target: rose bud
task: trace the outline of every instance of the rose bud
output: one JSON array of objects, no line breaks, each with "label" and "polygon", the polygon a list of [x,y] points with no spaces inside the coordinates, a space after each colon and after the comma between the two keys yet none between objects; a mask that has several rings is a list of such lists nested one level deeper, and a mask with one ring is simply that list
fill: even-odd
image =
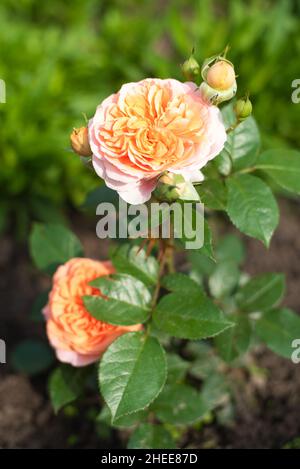
[{"label": "rose bud", "polygon": [[215,89],[223,91],[230,89],[235,83],[235,72],[233,66],[225,60],[220,60],[210,67],[207,73],[206,80],[209,86]]},{"label": "rose bud", "polygon": [[170,203],[175,201],[179,198],[179,194],[178,190],[176,186],[176,182],[174,179],[175,175],[174,175],[170,173],[166,173],[162,176],[161,176],[155,189],[153,193],[154,197],[158,200],[162,202],[164,201],[166,202],[170,202]]},{"label": "rose bud", "polygon": [[234,107],[234,110],[236,115],[239,120],[243,120],[250,116],[252,112],[252,104],[248,97],[244,99],[239,99],[236,103]]},{"label": "rose bud", "polygon": [[92,152],[89,144],[88,131],[87,127],[80,127],[82,128],[74,129],[70,136],[70,140],[72,148],[76,153],[84,157],[91,156]]},{"label": "rose bud", "polygon": [[[175,174],[168,172],[161,176],[156,187],[153,194],[159,201],[172,203],[178,199],[185,200],[200,200],[197,192],[194,188],[192,183],[185,180],[183,176],[179,174]],[[203,181],[204,177],[200,171],[197,171],[197,182]]]},{"label": "rose bud", "polygon": [[217,105],[224,101],[230,100],[236,93],[237,87],[233,64],[223,57],[215,56],[206,60],[203,65],[201,70],[201,74],[204,81],[200,87],[200,91],[206,101],[212,104]]},{"label": "rose bud", "polygon": [[200,74],[200,66],[199,64],[192,54],[189,59],[184,62],[181,68],[182,68],[182,72],[185,78],[192,81]]}]

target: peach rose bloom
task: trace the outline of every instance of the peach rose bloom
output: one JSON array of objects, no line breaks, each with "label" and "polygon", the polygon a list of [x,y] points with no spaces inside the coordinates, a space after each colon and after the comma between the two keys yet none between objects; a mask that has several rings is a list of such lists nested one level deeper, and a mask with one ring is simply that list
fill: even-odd
[{"label": "peach rose bloom", "polygon": [[203,180],[203,176],[199,170],[203,167],[223,149],[226,138],[226,132],[219,109],[205,101],[195,84],[190,82],[182,83],[173,79],[146,79],[142,81],[123,85],[119,92],[110,96],[99,105],[94,116],[89,123],[89,141],[93,156],[93,165],[97,174],[104,179],[107,186],[117,191],[127,203],[137,204],[148,201],[159,177],[164,171],[180,174],[188,181],[195,182]]},{"label": "peach rose bloom", "polygon": [[82,366],[87,365],[97,360],[111,343],[119,336],[130,331],[140,330],[142,326],[138,325],[128,327],[111,325],[98,320],[91,316],[85,308],[82,298],[83,295],[101,295],[98,289],[87,284],[96,278],[113,273],[114,269],[110,261],[102,262],[84,258],[74,258],[59,267],[53,277],[53,286],[49,296],[49,302],[43,311],[47,322],[47,333],[50,343],[54,347],[58,359],[74,366]]}]

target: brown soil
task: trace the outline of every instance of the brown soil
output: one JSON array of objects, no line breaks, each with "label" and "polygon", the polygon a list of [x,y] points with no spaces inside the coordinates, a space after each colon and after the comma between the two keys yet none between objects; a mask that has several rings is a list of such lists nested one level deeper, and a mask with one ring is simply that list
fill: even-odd
[{"label": "brown soil", "polygon": [[[300,436],[300,367],[263,349],[256,352],[254,358],[257,367],[264,368],[266,379],[251,379],[240,370],[236,371],[236,416],[233,426],[221,427],[215,422],[206,426],[198,433],[192,432],[186,444],[195,447],[248,448],[279,448]],[[72,418],[62,415],[54,416],[46,392],[47,375],[42,374],[32,379],[14,373],[8,362],[5,366],[0,364],[0,447],[16,448],[23,447],[29,448],[106,447],[119,447],[119,440],[117,434],[113,433],[108,441],[95,435],[92,424],[80,415]],[[0,292],[1,318],[0,337],[6,340],[8,356],[15,345],[22,339],[32,337],[45,337],[43,323],[33,323],[28,317],[32,304],[37,293],[49,286],[48,278],[39,274],[32,265],[26,249],[13,243],[7,236],[1,240],[0,251],[0,268],[2,272],[0,280]],[[281,205],[281,221],[268,252],[258,241],[247,239],[247,253],[246,271],[252,274],[269,271],[280,271],[285,273],[287,278],[287,293],[284,304],[300,312],[299,282],[300,278],[300,265],[297,261],[300,249],[300,239],[298,235],[300,223],[300,206],[295,202],[283,201]],[[73,228],[83,242],[87,256],[104,258],[107,251],[107,243],[96,239],[95,232],[95,220],[87,221],[81,217],[75,216],[73,222]]]}]

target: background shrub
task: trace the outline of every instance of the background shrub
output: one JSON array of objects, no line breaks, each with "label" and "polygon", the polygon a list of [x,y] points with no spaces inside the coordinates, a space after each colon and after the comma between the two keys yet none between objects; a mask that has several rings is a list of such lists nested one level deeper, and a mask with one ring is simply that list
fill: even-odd
[{"label": "background shrub", "polygon": [[4,225],[5,213],[14,213],[18,232],[26,231],[29,219],[54,219],[58,216],[55,208],[70,204],[79,206],[86,192],[100,183],[96,176],[83,169],[77,157],[69,152],[68,136],[72,127],[85,124],[82,112],[91,117],[96,106],[103,98],[117,89],[124,82],[139,80],[148,76],[181,78],[180,65],[195,45],[198,61],[222,50],[227,43],[231,46],[230,59],[235,63],[239,74],[239,93],[249,90],[254,103],[255,115],[262,130],[264,146],[298,145],[300,139],[296,123],[299,112],[298,106],[291,103],[291,81],[297,77],[300,46],[299,27],[299,2],[291,0],[267,1],[247,1],[171,0],[167,2],[144,0],[85,0],[41,2],[37,0],[2,0],[0,7],[0,77],[5,80],[7,87],[7,104],[0,104],[0,134],[1,162],[0,181],[1,209],[0,224]]}]

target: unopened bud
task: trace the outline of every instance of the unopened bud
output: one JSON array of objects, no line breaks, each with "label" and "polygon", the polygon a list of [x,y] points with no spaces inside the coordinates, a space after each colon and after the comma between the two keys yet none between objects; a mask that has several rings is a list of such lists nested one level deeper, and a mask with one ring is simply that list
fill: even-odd
[{"label": "unopened bud", "polygon": [[92,152],[89,143],[88,135],[88,131],[87,127],[82,127],[78,129],[74,129],[70,136],[70,140],[72,148],[76,153],[84,157],[91,156]]},{"label": "unopened bud", "polygon": [[171,203],[179,199],[183,200],[194,201],[199,201],[199,196],[196,190],[191,182],[185,180],[183,176],[179,174],[175,174],[168,172],[161,176],[159,180],[156,188],[154,192],[154,196],[160,201],[163,202],[163,201]]},{"label": "unopened bud", "polygon": [[167,174],[162,175],[159,180],[157,185],[153,193],[157,200],[161,201],[161,202],[165,201],[170,203],[175,201],[179,198],[179,194],[178,189],[176,186],[176,181],[174,175],[170,173],[165,173]]},{"label": "unopened bud", "polygon": [[230,89],[235,83],[235,72],[233,66],[228,62],[224,60],[220,60],[210,67],[207,73],[206,80],[209,86],[215,89],[223,91]]},{"label": "unopened bud", "polygon": [[192,54],[189,59],[184,62],[181,68],[182,68],[182,72],[184,76],[187,80],[193,80],[199,76],[200,72],[200,66],[199,64]]},{"label": "unopened bud", "polygon": [[252,112],[252,104],[248,97],[245,99],[239,99],[236,103],[234,107],[234,110],[236,115],[239,120],[243,120],[250,116]]},{"label": "unopened bud", "polygon": [[200,90],[205,100],[213,104],[217,105],[224,101],[230,100],[236,93],[237,87],[234,68],[232,63],[223,57],[221,56],[213,56],[205,61],[202,67],[201,74],[204,81],[200,86]]}]

